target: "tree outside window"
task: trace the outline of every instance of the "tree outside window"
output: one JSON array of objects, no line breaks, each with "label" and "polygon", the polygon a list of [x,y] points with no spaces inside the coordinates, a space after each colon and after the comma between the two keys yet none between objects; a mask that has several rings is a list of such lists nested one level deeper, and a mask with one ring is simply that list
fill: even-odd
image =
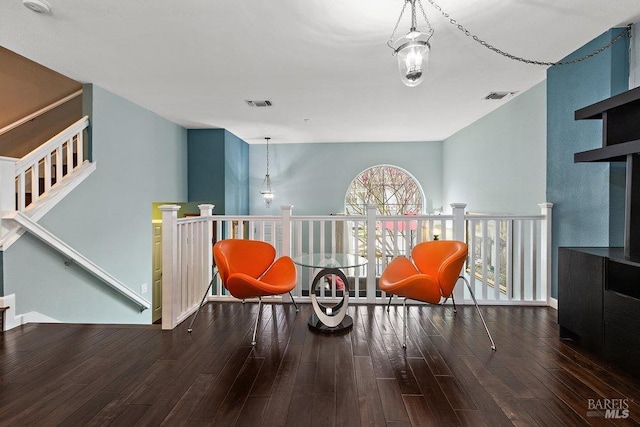
[{"label": "tree outside window", "polygon": [[[403,169],[389,165],[379,165],[367,169],[360,173],[352,182],[347,191],[345,199],[345,210],[347,215],[366,215],[367,205],[374,204],[377,210],[377,215],[390,216],[417,215],[422,213],[425,199],[421,188],[416,179]],[[406,255],[405,248],[413,246],[415,237],[415,221],[399,221],[379,221],[376,227],[376,275],[379,275],[386,264],[390,260],[382,259],[384,253],[387,257],[394,255],[394,248],[399,252],[395,255]],[[365,226],[354,227],[351,232],[357,242],[359,255],[366,256],[367,244],[367,234]]]}]

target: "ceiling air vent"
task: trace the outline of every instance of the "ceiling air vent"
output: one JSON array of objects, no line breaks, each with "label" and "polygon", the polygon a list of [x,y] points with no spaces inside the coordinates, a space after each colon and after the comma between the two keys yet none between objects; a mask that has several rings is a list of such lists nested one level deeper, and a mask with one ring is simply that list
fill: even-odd
[{"label": "ceiling air vent", "polygon": [[268,107],[272,106],[272,102],[268,100],[245,100],[248,105],[252,107]]},{"label": "ceiling air vent", "polygon": [[491,92],[483,99],[488,100],[498,100],[502,99],[506,97],[510,97],[516,94],[518,92]]}]

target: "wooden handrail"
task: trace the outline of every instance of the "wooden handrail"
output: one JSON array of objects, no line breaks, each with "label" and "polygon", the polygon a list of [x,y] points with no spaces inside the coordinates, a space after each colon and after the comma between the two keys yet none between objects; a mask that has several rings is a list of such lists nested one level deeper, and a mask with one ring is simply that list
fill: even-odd
[{"label": "wooden handrail", "polygon": [[77,96],[82,94],[83,90],[81,89],[77,91],[35,112],[22,118],[0,129],[0,136],[7,132],[39,116],[76,97]]}]

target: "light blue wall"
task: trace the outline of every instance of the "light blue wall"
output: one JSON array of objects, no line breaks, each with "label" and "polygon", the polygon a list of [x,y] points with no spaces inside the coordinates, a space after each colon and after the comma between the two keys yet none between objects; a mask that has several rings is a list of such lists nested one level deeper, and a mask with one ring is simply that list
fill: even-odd
[{"label": "light blue wall", "polygon": [[293,211],[295,215],[317,215],[344,212],[344,200],[348,186],[358,174],[369,167],[381,164],[389,164],[403,168],[416,178],[422,187],[426,196],[436,208],[442,205],[442,142],[402,142],[368,143],[357,143],[274,144],[270,144],[270,172],[275,192],[275,200],[270,208],[265,207],[259,192],[266,172],[266,144],[250,145],[250,214],[255,215],[280,215],[280,205],[289,204],[294,205]]},{"label": "light blue wall", "polygon": [[492,112],[445,140],[443,144],[444,183],[443,196],[446,210],[450,212],[449,203],[467,203],[467,211],[482,212],[525,214],[535,214],[539,212],[538,203],[545,202],[546,122],[546,83],[543,81],[528,91],[519,95]]},{"label": "light blue wall", "polygon": [[[626,90],[628,85],[628,40],[625,38],[606,51],[580,64],[549,68],[547,75],[548,132],[547,155],[547,200],[553,203],[553,276],[552,295],[557,296],[557,247],[562,246],[597,246],[622,245],[624,193],[624,167],[607,163],[573,163],[574,153],[602,147],[602,124],[600,120],[574,121],[574,111]],[[572,54],[567,59],[583,56],[610,42],[621,30],[615,29],[605,33]]]},{"label": "light blue wall", "polygon": [[[160,200],[187,200],[187,134],[186,130],[134,104],[95,86],[86,86],[85,91],[93,91],[93,114],[91,118],[93,157],[97,164],[96,171],[41,220],[42,225],[137,292],[142,284],[147,282],[149,291],[141,296],[151,301],[152,266],[151,251],[152,235],[151,218],[152,202]],[[17,314],[36,311],[64,322],[151,323],[151,310],[140,312],[138,307],[74,265],[66,267],[62,256],[26,234],[4,253],[5,294],[16,294]]]}]

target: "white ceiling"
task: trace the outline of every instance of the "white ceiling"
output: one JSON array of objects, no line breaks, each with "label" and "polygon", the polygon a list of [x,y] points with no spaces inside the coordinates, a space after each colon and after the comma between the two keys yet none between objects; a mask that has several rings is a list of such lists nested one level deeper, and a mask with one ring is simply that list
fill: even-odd
[{"label": "white ceiling", "polygon": [[[79,81],[93,83],[187,128],[225,128],[250,143],[262,143],[265,136],[272,136],[272,143],[317,142],[409,141],[442,140],[508,101],[487,101],[483,99],[491,91],[515,91],[522,93],[545,78],[546,68],[508,60],[478,45],[443,18],[426,0],[423,6],[435,30],[428,74],[420,86],[408,89],[399,81],[396,60],[386,45],[402,7],[403,0],[139,0],[117,1],[93,0],[49,0],[54,12],[51,16],[39,15],[24,7],[21,0],[3,0],[0,4],[0,45]],[[453,18],[490,43],[510,53],[537,60],[556,61],[612,27],[640,21],[640,0],[436,0]],[[273,108],[251,108],[245,104],[245,99],[273,101]],[[398,34],[408,31],[408,21],[403,21]]]}]

